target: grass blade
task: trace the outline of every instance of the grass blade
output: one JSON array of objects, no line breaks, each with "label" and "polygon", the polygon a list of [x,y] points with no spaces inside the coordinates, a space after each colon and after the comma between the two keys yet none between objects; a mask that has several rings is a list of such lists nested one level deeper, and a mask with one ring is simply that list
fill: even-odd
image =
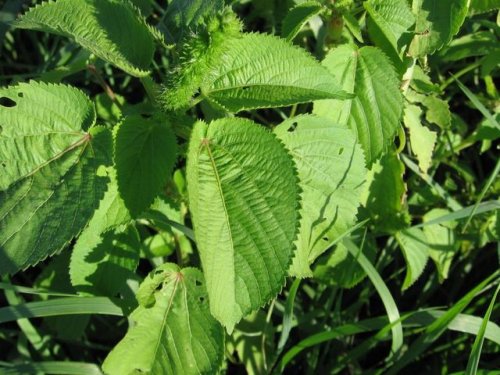
[{"label": "grass blade", "polygon": [[463,229],[463,233],[465,232],[472,218],[476,213],[479,205],[484,197],[484,196],[490,187],[497,177],[500,171],[500,158],[497,162],[493,171],[486,183],[481,191],[473,208],[465,224]]},{"label": "grass blade", "polygon": [[19,293],[39,295],[48,295],[60,297],[78,297],[78,295],[74,294],[57,292],[49,290],[39,289],[32,288],[23,286],[15,285],[8,283],[0,282],[0,290],[4,290],[6,291],[10,290]]},{"label": "grass blade", "polygon": [[478,333],[474,342],[465,373],[467,375],[476,375],[477,373],[478,366],[486,331],[487,326],[491,316],[498,294],[500,290],[500,284],[499,284],[493,296],[487,311],[485,315]]},{"label": "grass blade", "polygon": [[484,117],[488,119],[492,126],[498,128],[496,129],[500,129],[500,125],[492,115],[486,108],[472,91],[471,91],[457,79],[455,79],[459,87],[463,92],[469,99],[475,107],[477,109],[482,113]]},{"label": "grass blade", "polygon": [[398,373],[429,347],[432,343],[438,339],[460,312],[464,310],[477,294],[493,280],[499,276],[500,272],[499,270],[488,277],[469,292],[444,314],[427,327],[422,334],[408,349],[404,354],[390,369],[387,373],[387,375],[393,375]]},{"label": "grass blade", "polygon": [[473,216],[474,213],[479,214],[500,209],[500,202],[495,200],[484,202],[477,205],[469,206],[465,208],[461,209],[426,222],[415,225],[411,228],[418,228],[430,225],[440,224],[441,223],[459,220],[468,217]]},{"label": "grass blade", "polygon": [[453,211],[457,211],[463,208],[461,204],[457,201],[442,187],[428,175],[421,173],[418,166],[408,157],[404,154],[400,154],[401,158],[407,167],[413,172],[417,175],[433,189],[446,203],[449,208]]},{"label": "grass blade", "polygon": [[402,346],[403,342],[403,330],[401,322],[398,322],[400,319],[399,311],[395,302],[387,286],[378,272],[368,259],[362,253],[361,249],[356,246],[352,241],[345,239],[344,243],[350,254],[355,258],[366,273],[377,291],[384,305],[390,323],[394,324],[391,329],[392,333],[392,342],[391,351],[392,355],[398,353]]},{"label": "grass blade", "polygon": [[[281,372],[289,362],[304,350],[328,341],[337,339],[341,337],[380,330],[385,330],[391,328],[386,315],[353,323],[344,324],[331,330],[314,334],[301,341],[285,353],[280,363]],[[430,325],[447,313],[446,311],[431,309],[424,310],[402,314],[401,321],[405,327],[422,327]],[[480,329],[482,318],[466,314],[458,314],[447,326],[448,330],[477,335]],[[500,327],[496,324],[492,322],[488,322],[484,337],[495,343],[500,345]]]},{"label": "grass blade", "polygon": [[5,375],[37,374],[40,373],[68,375],[102,375],[102,373],[97,365],[88,363],[80,362],[47,361],[45,362],[37,362],[22,364],[18,364],[2,368],[0,366],[0,372]]},{"label": "grass blade", "polygon": [[295,279],[290,289],[288,297],[286,301],[284,314],[283,318],[282,331],[278,344],[277,353],[280,354],[284,347],[288,339],[290,332],[292,328],[293,316],[293,308],[295,300],[296,294],[300,285],[301,279]]},{"label": "grass blade", "polygon": [[64,315],[83,314],[97,314],[123,316],[123,309],[110,299],[106,297],[76,297],[74,298],[66,298],[54,299],[46,301],[36,302],[31,302],[19,305],[0,308],[0,323],[18,320],[18,319]]}]

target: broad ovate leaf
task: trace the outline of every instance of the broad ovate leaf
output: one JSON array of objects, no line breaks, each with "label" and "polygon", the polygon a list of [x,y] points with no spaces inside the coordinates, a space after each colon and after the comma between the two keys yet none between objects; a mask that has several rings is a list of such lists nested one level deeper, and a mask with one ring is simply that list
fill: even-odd
[{"label": "broad ovate leaf", "polygon": [[411,286],[420,276],[423,272],[429,258],[429,248],[427,243],[427,239],[423,231],[419,228],[409,228],[395,234],[396,239],[404,256],[406,262],[407,268],[405,279],[401,290],[405,290]]},{"label": "broad ovate leaf", "polygon": [[213,121],[208,125],[201,121],[195,125],[190,140],[187,169],[189,205],[192,215],[197,243],[206,280],[212,314],[230,331],[242,317],[262,306],[279,292],[284,282],[294,249],[293,243],[295,238],[299,219],[298,214],[299,190],[295,167],[292,159],[275,135],[249,120],[234,118]]},{"label": "broad ovate leaf", "polygon": [[270,35],[248,33],[239,37],[229,38],[224,45],[224,50],[213,63],[212,70],[201,86],[201,95],[231,112],[236,112],[247,109],[284,106],[316,100],[333,98],[344,99],[352,96],[341,90],[337,80],[309,54],[305,50],[291,45],[284,40]]},{"label": "broad ovate leaf", "polygon": [[302,205],[300,213],[300,228],[296,245],[297,247],[289,273],[293,276],[304,277],[313,276],[309,265],[330,246],[333,240],[349,229],[354,223],[366,175],[364,156],[352,130],[344,125],[337,125],[331,120],[311,115],[304,115],[289,119],[275,128],[275,133],[289,151],[295,162],[299,177],[299,185],[302,191]]},{"label": "broad ovate leaf", "polygon": [[431,165],[433,152],[437,137],[436,132],[432,131],[422,124],[421,121],[422,110],[417,105],[407,104],[405,108],[404,117],[404,125],[408,128],[410,135],[410,140],[411,148],[417,159],[420,170],[425,174],[427,174],[428,170]]},{"label": "broad ovate leaf", "polygon": [[95,122],[95,110],[89,99],[79,90],[63,85],[53,85],[31,82],[0,89],[0,96],[3,100],[0,106],[0,165],[2,169],[0,176],[0,273],[12,273],[34,264],[60,250],[82,230],[92,215],[104,193],[108,178],[97,171],[100,165],[110,164],[111,134],[101,127],[88,128]]},{"label": "broad ovate leaf", "polygon": [[416,20],[415,35],[410,45],[409,52],[410,56],[420,57],[434,52],[450,42],[453,36],[457,34],[467,15],[469,0],[449,0],[445,1],[427,0],[413,0],[413,10],[416,15]]},{"label": "broad ovate leaf", "polygon": [[368,167],[374,162],[392,142],[398,128],[403,109],[403,101],[399,86],[399,80],[393,65],[380,49],[373,47],[364,47],[360,49],[353,45],[342,45],[330,51],[324,59],[323,64],[333,75],[339,78],[344,90],[355,94],[354,99],[344,100],[323,100],[314,102],[314,113],[322,117],[328,118],[339,124],[346,124],[356,132],[358,140],[363,148]]},{"label": "broad ovate leaf", "polygon": [[115,133],[114,158],[117,174],[118,188],[126,206],[135,217],[149,206],[164,187],[171,173],[176,159],[177,145],[175,136],[170,126],[165,120],[154,118],[147,119],[139,115],[134,115],[125,118],[119,125]]},{"label": "broad ovate leaf", "polygon": [[16,21],[16,27],[37,30],[65,36],[70,38],[102,59],[107,61],[134,76],[144,76],[148,74],[149,66],[152,60],[155,48],[155,40],[157,34],[145,21],[136,7],[127,0],[58,0],[44,2],[30,9]]},{"label": "broad ovate leaf", "polygon": [[406,45],[411,39],[409,30],[415,22],[415,18],[406,0],[369,0],[364,3],[364,6],[370,16],[367,22],[369,31],[374,29],[378,32],[372,32],[372,36],[381,34],[384,38],[400,56],[404,50]]},{"label": "broad ovate leaf", "polygon": [[155,269],[144,281],[140,289],[148,289],[153,296],[152,303],[147,306],[141,305],[129,316],[132,324],[126,335],[110,353],[103,364],[104,373],[110,375],[147,374],[184,375],[214,374],[218,372],[224,357],[224,332],[222,327],[210,314],[206,289],[203,275],[198,269],[192,268],[181,269],[175,264],[167,263]]}]

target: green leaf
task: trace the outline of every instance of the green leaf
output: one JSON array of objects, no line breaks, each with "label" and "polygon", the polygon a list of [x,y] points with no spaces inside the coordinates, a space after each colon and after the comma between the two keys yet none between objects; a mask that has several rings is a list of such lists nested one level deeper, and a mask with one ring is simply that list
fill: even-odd
[{"label": "green leaf", "polygon": [[[122,282],[124,269],[134,269],[137,264],[136,256],[125,249],[124,255],[128,255],[126,259],[116,258],[117,248],[112,245],[115,227],[131,222],[131,216],[119,194],[114,170],[109,167],[111,178],[106,192],[97,209],[88,224],[79,237],[73,248],[69,271],[72,284],[79,293],[102,294],[102,288],[98,285],[93,285],[94,280],[89,279],[98,275],[102,276],[102,271],[105,267],[109,272],[109,258],[112,254],[105,255],[106,249],[111,249],[115,255],[114,268],[118,274],[111,277],[108,282],[115,284]],[[110,295],[115,296],[116,288],[112,288],[114,292]]]},{"label": "green leaf", "polygon": [[448,44],[454,35],[456,35],[464,21],[468,11],[468,4],[469,0],[450,0],[446,1],[424,0],[413,0],[413,10],[416,15],[416,20],[415,35],[410,45],[409,54],[415,57],[419,57],[430,54]]},{"label": "green leaf", "polygon": [[437,125],[442,129],[448,129],[451,125],[451,114],[448,102],[439,98],[434,95],[428,95],[423,99],[422,104],[426,107],[425,118],[429,123],[433,123]]},{"label": "green leaf", "polygon": [[447,311],[431,324],[427,326],[424,332],[410,345],[408,349],[390,369],[386,373],[389,375],[393,375],[401,373],[401,370],[409,364],[422,353],[444,333],[458,316],[471,302],[475,296],[479,293],[491,282],[496,278],[498,278],[499,272],[497,271],[489,276],[471,290]]},{"label": "green leaf", "polygon": [[123,310],[115,302],[106,297],[71,297],[52,299],[46,301],[36,302],[31,302],[19,305],[4,307],[0,308],[0,323],[3,323],[25,318],[36,318],[54,316],[79,315],[84,314],[98,314],[119,316],[123,316]]},{"label": "green leaf", "polygon": [[139,115],[126,117],[118,126],[115,136],[115,152],[114,159],[117,172],[118,189],[127,207],[135,217],[150,206],[156,196],[161,192],[170,176],[176,159],[177,147],[176,138],[169,124],[159,119],[146,119]]},{"label": "green leaf", "polygon": [[[271,359],[265,353],[275,353],[277,349],[274,340],[276,333],[276,327],[267,321],[265,311],[258,310],[243,319],[231,335],[227,337],[226,348],[229,353],[236,352],[239,360],[245,367],[247,375],[260,375],[265,373],[269,368]],[[258,335],[253,334],[255,331]]]},{"label": "green leaf", "polygon": [[475,375],[477,372],[481,353],[484,341],[487,328],[491,315],[493,311],[498,294],[500,290],[500,283],[497,287],[489,305],[488,309],[483,319],[480,329],[474,342],[472,350],[470,354],[466,370],[464,375]]},{"label": "green leaf", "polygon": [[499,51],[498,39],[496,35],[490,31],[479,31],[465,35],[452,41],[447,48],[443,48],[439,53],[440,58],[444,61],[450,62],[451,61],[457,61],[465,59],[469,57],[489,55]]},{"label": "green leaf", "polygon": [[459,248],[459,243],[457,240],[453,223],[445,225],[439,223],[431,224],[434,220],[450,214],[450,211],[446,209],[433,209],[425,214],[423,217],[423,231],[427,240],[430,256],[436,265],[438,271],[440,282],[447,278],[451,263]]},{"label": "green leaf", "polygon": [[231,38],[226,41],[225,50],[213,64],[212,70],[202,84],[201,89],[202,96],[232,112],[250,109],[284,106],[316,100],[334,98],[345,99],[351,96],[340,89],[337,80],[311,56],[303,49],[289,44],[284,40],[270,35],[260,34],[244,34],[240,37]]},{"label": "green leaf", "polygon": [[[366,273],[357,260],[349,252],[345,245],[340,241],[333,251],[328,252],[316,262],[314,268],[314,279],[322,282],[328,285],[337,285],[343,288],[352,288],[361,282],[367,276]],[[362,238],[363,253],[371,263],[375,263],[378,247],[373,237],[367,236]],[[362,242],[359,238],[357,242]]]},{"label": "green leaf", "polygon": [[59,251],[80,232],[90,218],[105,190],[107,178],[97,173],[99,165],[110,163],[111,137],[109,132],[99,127],[88,129],[95,119],[95,111],[88,98],[79,90],[62,85],[49,85],[33,82],[0,89],[0,97],[8,99],[12,106],[0,105],[0,122],[2,126],[0,137],[0,158],[2,169],[7,172],[1,174],[0,209],[0,273],[12,273],[30,266]]},{"label": "green leaf", "polygon": [[98,295],[114,297],[125,289],[127,279],[131,277],[139,262],[139,253],[141,245],[137,230],[132,226],[123,226],[98,236],[99,244],[85,242],[89,236],[91,241],[94,233],[88,227],[79,239],[73,250],[70,267],[71,283],[80,294],[89,295]]},{"label": "green leaf", "polygon": [[215,120],[209,125],[198,121],[192,133],[188,153],[187,176],[190,207],[210,300],[211,313],[230,331],[242,317],[265,304],[279,292],[284,282],[294,249],[293,245],[299,220],[297,211],[299,200],[298,181],[292,159],[274,135],[249,120],[234,118]]},{"label": "green leaf", "polygon": [[289,271],[290,275],[298,277],[309,277],[313,275],[309,265],[330,246],[331,241],[349,229],[354,223],[364,184],[366,172],[363,153],[351,129],[335,124],[332,120],[309,115],[305,115],[289,119],[275,128],[275,134],[285,145],[292,156],[297,167],[302,200],[300,226],[293,263]]},{"label": "green leaf", "polygon": [[422,112],[419,106],[408,104],[405,106],[404,119],[405,126],[409,129],[409,135],[411,148],[418,160],[418,164],[421,171],[426,174],[431,165],[434,147],[437,139],[437,134],[426,127],[422,124],[420,119]]},{"label": "green leaf", "polygon": [[149,74],[148,69],[153,57],[155,48],[154,44],[157,33],[148,25],[137,9],[127,0],[58,0],[44,2],[30,9],[16,21],[15,26],[19,28],[30,29],[57,34],[70,38],[102,59],[107,61],[134,76],[144,76]]},{"label": "green leaf", "polygon": [[324,10],[321,4],[315,1],[307,1],[297,5],[290,10],[287,14],[283,21],[281,33],[282,37],[288,41],[292,41],[307,22],[313,17],[319,14]]},{"label": "green leaf", "polygon": [[[407,44],[410,40],[409,28],[415,23],[415,18],[410,9],[406,0],[369,0],[364,2],[364,6],[370,16],[367,22],[368,30],[375,28],[382,34],[384,38],[392,47],[397,54],[401,57]],[[372,32],[372,39],[374,34]]]},{"label": "green leaf", "polygon": [[0,368],[3,375],[35,374],[41,373],[46,374],[83,375],[102,375],[102,374],[98,366],[94,364],[81,362],[55,361],[43,361],[41,362],[34,362],[18,364],[14,364],[6,368]]},{"label": "green leaf", "polygon": [[323,63],[333,75],[341,79],[343,89],[356,95],[354,99],[345,101],[333,100],[318,101],[314,103],[314,113],[330,119],[339,124],[346,124],[356,131],[358,140],[365,151],[367,165],[370,166],[392,142],[398,128],[403,109],[403,102],[401,93],[399,89],[399,80],[395,71],[388,59],[379,49],[372,47],[364,47],[360,49],[353,45],[342,45],[330,51],[324,59]]},{"label": "green leaf", "polygon": [[500,7],[500,0],[471,0],[469,12],[472,14],[475,14],[487,12],[492,10],[499,9]]},{"label": "green leaf", "polygon": [[224,357],[224,330],[210,314],[208,304],[207,295],[202,273],[198,269],[192,268],[181,269],[175,264],[167,263],[152,271],[143,283],[149,283],[152,278],[163,277],[158,290],[154,290],[155,302],[151,307],[140,306],[129,316],[133,323],[126,335],[110,353],[104,362],[103,369],[105,373],[122,375],[139,373],[144,374],[214,374],[218,372]]},{"label": "green leaf", "polygon": [[429,247],[424,233],[421,229],[415,228],[409,228],[396,233],[395,237],[399,244],[407,265],[407,270],[405,279],[402,288],[404,290],[410,287],[421,275],[427,263],[429,256]]},{"label": "green leaf", "polygon": [[371,218],[377,231],[392,233],[406,227],[409,223],[409,215],[405,202],[406,186],[403,177],[405,169],[403,164],[396,153],[390,152],[384,156],[373,165],[367,176],[367,189],[363,198],[363,204],[367,213]]}]

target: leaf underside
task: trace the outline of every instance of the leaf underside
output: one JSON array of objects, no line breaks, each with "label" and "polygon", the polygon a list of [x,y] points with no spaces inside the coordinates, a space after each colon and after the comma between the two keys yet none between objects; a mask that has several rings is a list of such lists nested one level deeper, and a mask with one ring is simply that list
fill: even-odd
[{"label": "leaf underside", "polygon": [[59,0],[44,2],[30,9],[16,21],[15,26],[19,28],[31,29],[65,36],[70,38],[102,59],[109,62],[130,74],[136,76],[146,76],[148,72],[155,48],[155,33],[152,28],[148,26],[138,10],[127,0]]},{"label": "leaf underside", "polygon": [[190,207],[210,300],[211,313],[230,331],[242,317],[265,304],[281,290],[292,257],[294,240],[298,223],[297,205],[299,201],[298,182],[293,161],[283,146],[274,135],[249,120],[234,118],[216,120],[208,125],[199,121],[193,130],[188,153],[187,176]]},{"label": "leaf underside", "polygon": [[367,165],[369,166],[392,144],[393,138],[398,128],[403,108],[403,102],[397,75],[393,66],[385,55],[376,47],[364,47],[360,49],[353,45],[343,45],[330,51],[323,61],[324,66],[341,81],[344,90],[352,92],[356,95],[354,99],[341,101],[337,100],[322,100],[314,103],[314,113],[322,117],[328,118],[339,124],[346,124],[351,128],[356,131],[358,139],[365,153]]},{"label": "leaf underside", "polygon": [[304,115],[289,119],[275,128],[275,133],[283,142],[292,156],[297,167],[302,200],[300,227],[297,242],[297,249],[289,272],[292,276],[307,277],[313,276],[309,265],[329,247],[332,241],[351,227],[354,223],[366,173],[364,165],[364,155],[351,129],[344,125],[338,125],[328,119],[309,115]]},{"label": "leaf underside", "polygon": [[224,331],[217,321],[210,315],[206,291],[202,274],[198,269],[192,268],[179,269],[176,264],[166,263],[150,273],[141,286],[154,282],[154,305],[147,307],[141,305],[129,316],[133,323],[126,335],[110,353],[103,364],[104,373],[112,375],[145,374],[187,375],[214,374],[220,369],[224,355]]},{"label": "leaf underside", "polygon": [[0,106],[0,121],[2,128],[0,135],[0,157],[2,168],[8,172],[1,174],[0,209],[0,273],[12,273],[32,265],[62,249],[68,242],[80,232],[90,218],[105,190],[107,178],[96,174],[99,166],[110,162],[111,136],[106,129],[95,127],[86,132],[95,119],[95,110],[87,97],[79,90],[62,85],[51,85],[32,82],[0,90],[0,97],[11,99],[12,107]]}]

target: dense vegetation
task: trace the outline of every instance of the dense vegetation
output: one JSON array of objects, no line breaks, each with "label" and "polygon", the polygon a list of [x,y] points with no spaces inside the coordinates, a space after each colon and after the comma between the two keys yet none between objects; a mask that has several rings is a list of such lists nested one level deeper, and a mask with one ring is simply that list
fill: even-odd
[{"label": "dense vegetation", "polygon": [[451,374],[500,374],[499,280],[500,230],[499,94],[496,85],[500,56],[500,0],[168,0],[3,0],[0,9],[0,290],[0,374],[278,374]]}]

